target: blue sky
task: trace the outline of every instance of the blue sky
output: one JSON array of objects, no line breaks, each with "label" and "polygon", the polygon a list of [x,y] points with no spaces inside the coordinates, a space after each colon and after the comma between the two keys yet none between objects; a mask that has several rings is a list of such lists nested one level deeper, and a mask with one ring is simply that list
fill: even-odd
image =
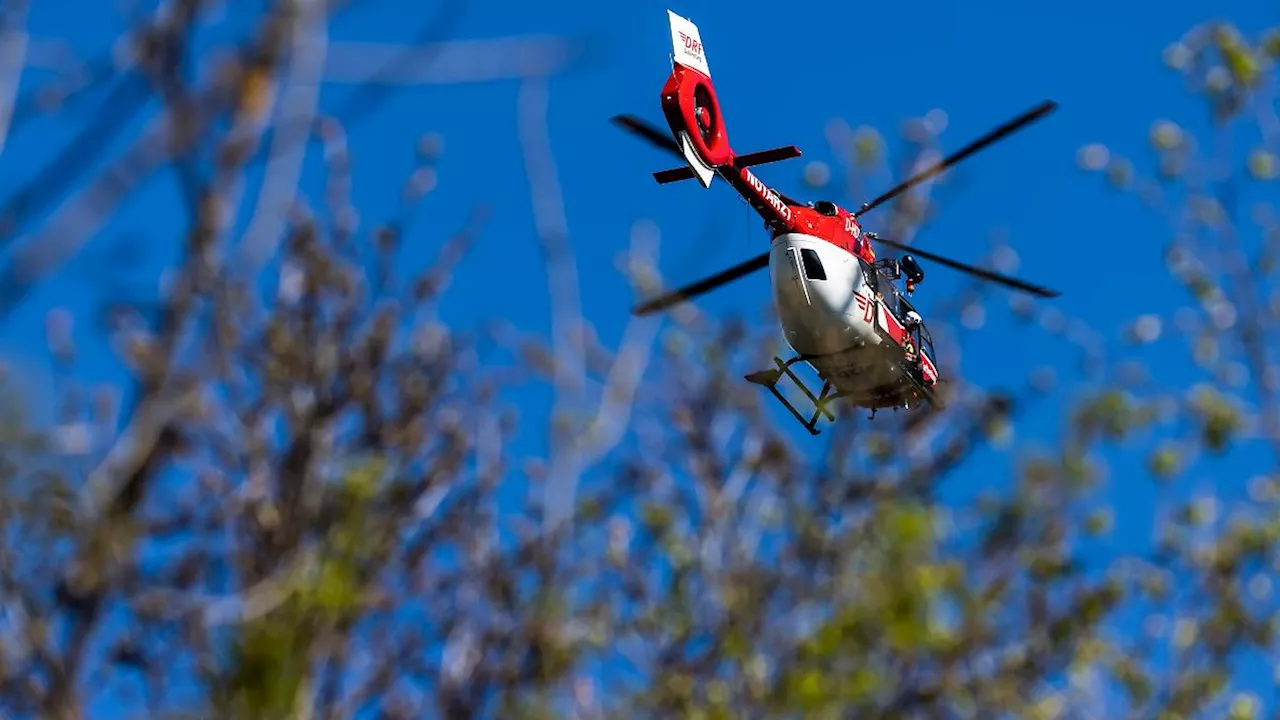
[{"label": "blue sky", "polygon": [[[1124,320],[1144,311],[1170,315],[1183,301],[1164,273],[1160,250],[1167,237],[1160,219],[1075,166],[1076,151],[1085,143],[1104,142],[1117,152],[1146,162],[1148,127],[1159,117],[1202,128],[1203,112],[1160,61],[1161,49],[1212,11],[1252,32],[1280,21],[1280,13],[1255,0],[1140,2],[1027,3],[1014,0],[929,0],[914,3],[736,2],[520,3],[492,0],[469,3],[455,37],[486,38],[528,34],[563,34],[589,40],[590,60],[550,82],[550,127],[587,314],[607,343],[618,340],[633,299],[613,268],[636,218],[656,220],[663,233],[662,266],[673,282],[688,281],[760,251],[766,235],[725,187],[657,186],[649,173],[672,165],[668,157],[617,131],[606,120],[617,112],[633,112],[659,121],[658,95],[669,68],[665,10],[669,7],[699,24],[734,145],[740,152],[796,143],[806,158],[759,169],[759,175],[789,194],[806,197],[799,175],[806,159],[833,160],[822,131],[831,117],[892,132],[901,118],[941,108],[950,116],[943,147],[953,148],[1048,96],[1062,104],[1056,115],[964,164],[967,183],[917,241],[922,247],[974,260],[987,248],[990,229],[1003,228],[1021,256],[1020,276],[1063,290],[1057,306],[1115,339]],[[459,267],[444,314],[463,328],[497,316],[531,332],[547,329],[549,309],[515,123],[516,81],[479,84],[407,88],[349,130],[354,160],[355,201],[367,223],[391,215],[418,136],[435,131],[445,139],[439,189],[427,202],[407,243],[406,266],[426,264],[475,201],[489,204],[492,218],[476,250]],[[136,193],[85,250],[3,321],[0,336],[6,358],[40,377],[42,320],[51,307],[66,306],[83,318],[112,247],[130,238],[143,238],[143,256],[114,281],[126,281],[146,295],[182,226],[172,181],[158,177]],[[1028,345],[1026,332],[995,319],[966,339],[961,369],[968,379],[987,385],[1047,362],[1069,377],[1071,357],[1051,345]],[[32,10],[31,33],[48,38],[63,37],[86,57],[109,45],[125,23],[107,3],[40,0]],[[405,0],[368,0],[345,11],[331,29],[334,39],[399,42],[412,40],[436,5]],[[8,194],[45,162],[89,119],[81,116],[31,122],[13,136],[1,157],[0,192]],[[1145,543],[1152,493],[1136,459],[1121,459],[1104,496],[1116,502],[1121,544]],[[700,303],[712,313],[755,312],[768,299],[767,276],[762,273],[706,296]],[[952,490],[964,494],[1007,474],[1007,459],[988,451],[956,477]],[[87,374],[104,379],[116,374],[84,318],[77,332],[86,342]],[[949,270],[925,268],[931,276],[915,297],[923,312],[957,282]],[[1040,407],[1020,432],[1051,438],[1060,405]],[[323,89],[322,108],[338,108],[353,88],[332,85]],[[726,241],[697,247],[711,224],[720,226]],[[1252,456],[1219,471],[1248,478]],[[155,111],[153,106],[119,137],[118,147]],[[48,76],[33,72],[24,79],[27,90]],[[848,206],[862,199],[835,196]],[[30,382],[37,399],[43,382]]]}]

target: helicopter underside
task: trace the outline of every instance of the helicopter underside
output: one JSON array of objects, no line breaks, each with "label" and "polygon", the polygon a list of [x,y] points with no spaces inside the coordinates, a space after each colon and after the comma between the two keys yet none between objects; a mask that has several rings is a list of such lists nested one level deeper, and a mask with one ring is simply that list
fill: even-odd
[{"label": "helicopter underside", "polygon": [[[774,301],[783,337],[797,356],[786,362],[776,358],[776,368],[747,377],[777,393],[775,386],[783,374],[791,377],[818,408],[812,421],[807,421],[780,396],[812,433],[819,414],[831,416],[824,406],[838,397],[853,405],[871,409],[909,407],[931,397],[930,387],[938,380],[932,357],[922,352],[919,373],[909,373],[902,346],[906,333],[902,324],[884,305],[867,278],[869,267],[845,249],[807,234],[789,233],[777,235],[771,246],[769,268]],[[823,382],[822,390],[813,394],[791,369],[798,361],[811,365]]]}]

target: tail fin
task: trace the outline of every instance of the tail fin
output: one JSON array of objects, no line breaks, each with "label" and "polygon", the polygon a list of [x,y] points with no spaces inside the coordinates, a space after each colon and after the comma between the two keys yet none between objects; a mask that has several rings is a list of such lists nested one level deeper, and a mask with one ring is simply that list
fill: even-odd
[{"label": "tail fin", "polygon": [[705,188],[710,186],[716,167],[731,162],[733,155],[729,147],[721,121],[718,102],[710,81],[711,75],[704,47],[697,26],[691,21],[668,10],[673,52],[672,57],[673,69],[663,93],[664,110],[681,152],[690,168]]},{"label": "tail fin", "polygon": [[710,80],[711,74],[698,28],[693,22],[668,10],[669,20],[673,50],[673,63],[695,70]]}]

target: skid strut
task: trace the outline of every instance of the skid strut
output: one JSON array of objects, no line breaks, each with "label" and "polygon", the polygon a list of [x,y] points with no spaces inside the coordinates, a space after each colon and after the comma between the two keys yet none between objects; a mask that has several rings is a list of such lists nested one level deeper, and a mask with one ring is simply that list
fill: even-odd
[{"label": "skid strut", "polygon": [[[775,355],[774,360],[776,368],[758,371],[745,376],[749,382],[766,387],[812,435],[818,435],[817,423],[823,415],[830,421],[834,422],[834,416],[827,407],[831,401],[841,397],[840,393],[836,392],[831,384],[825,381],[817,397],[791,369],[792,364],[807,359],[803,356],[797,356],[785,362]],[[800,389],[813,405],[815,409],[811,417],[806,419],[800,412],[777,388],[777,384],[785,374]]]}]

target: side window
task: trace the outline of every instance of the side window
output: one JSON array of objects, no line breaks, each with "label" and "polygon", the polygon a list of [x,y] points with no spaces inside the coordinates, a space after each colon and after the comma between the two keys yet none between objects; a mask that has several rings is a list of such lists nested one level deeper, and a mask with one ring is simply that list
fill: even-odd
[{"label": "side window", "polygon": [[873,297],[878,290],[878,274],[874,267],[863,260],[859,260],[864,280]]},{"label": "side window", "polygon": [[817,254],[813,249],[807,248],[801,248],[801,257],[805,275],[809,280],[826,280],[827,278],[824,268]]}]

